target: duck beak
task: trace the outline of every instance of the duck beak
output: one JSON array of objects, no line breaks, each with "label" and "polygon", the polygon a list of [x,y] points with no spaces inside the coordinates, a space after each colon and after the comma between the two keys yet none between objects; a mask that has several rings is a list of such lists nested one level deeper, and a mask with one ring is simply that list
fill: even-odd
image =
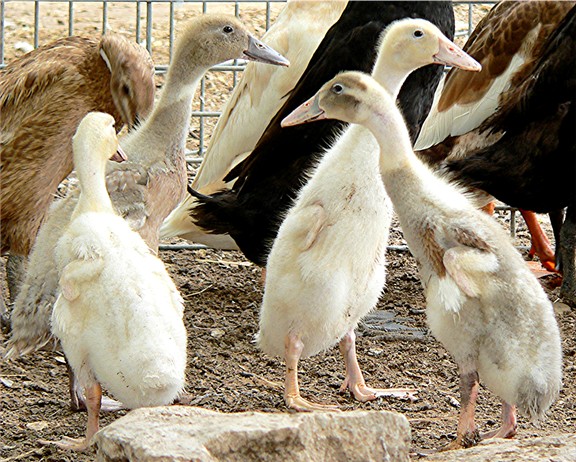
[{"label": "duck beak", "polygon": [[126,155],[120,146],[119,144],[116,152],[110,159],[111,161],[120,162],[118,163],[123,162],[127,160],[127,156]]},{"label": "duck beak", "polygon": [[281,121],[281,127],[292,126],[315,121],[326,119],[326,114],[319,106],[319,96],[318,94],[299,106],[291,113]]},{"label": "duck beak", "polygon": [[443,64],[454,66],[464,70],[480,72],[482,67],[479,63],[470,56],[459,47],[445,37],[439,37],[439,50],[435,56],[434,54],[434,63]]},{"label": "duck beak", "polygon": [[256,39],[252,36],[249,36],[249,41],[248,48],[243,53],[243,58],[248,60],[289,67],[289,61],[276,51],[262,42]]}]

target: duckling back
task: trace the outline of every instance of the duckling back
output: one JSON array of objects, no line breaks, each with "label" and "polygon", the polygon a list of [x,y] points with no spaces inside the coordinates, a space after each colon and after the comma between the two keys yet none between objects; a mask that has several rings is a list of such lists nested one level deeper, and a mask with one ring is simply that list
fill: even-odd
[{"label": "duckling back", "polygon": [[69,361],[79,375],[80,383],[93,377],[130,408],[171,403],[183,388],[186,359],[186,332],[182,321],[183,311],[182,299],[160,260],[153,256],[140,236],[131,230],[124,220],[112,214],[98,213],[84,213],[74,220],[58,243],[55,256],[60,266],[62,292],[55,305],[52,317],[52,331],[60,339]]}]

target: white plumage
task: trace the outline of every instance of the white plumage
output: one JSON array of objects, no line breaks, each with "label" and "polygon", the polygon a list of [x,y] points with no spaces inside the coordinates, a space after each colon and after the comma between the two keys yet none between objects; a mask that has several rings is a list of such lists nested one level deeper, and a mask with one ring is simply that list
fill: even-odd
[{"label": "white plumage", "polygon": [[[380,170],[386,190],[398,215],[406,241],[419,264],[427,302],[427,318],[432,332],[452,354],[459,367],[461,384],[461,413],[456,440],[449,447],[465,447],[475,444],[480,437],[474,421],[474,410],[480,379],[503,400],[503,423],[500,429],[490,433],[486,437],[513,437],[516,432],[516,406],[532,419],[541,418],[558,395],[561,386],[562,362],[560,335],[551,304],[537,280],[531,273],[501,226],[490,217],[476,209],[458,189],[435,176],[413,153],[409,136],[402,117],[388,93],[369,76],[357,72],[342,74],[325,85],[319,92],[319,105],[327,116],[361,124],[369,128],[377,139],[380,147]],[[332,90],[337,87],[341,90],[338,94]]]},{"label": "white plumage", "polygon": [[[356,359],[354,329],[360,319],[375,307],[385,283],[385,256],[392,211],[379,175],[377,142],[368,130],[360,126],[351,126],[326,153],[304,187],[280,228],[268,260],[265,295],[262,303],[258,346],[269,355],[285,355],[288,370],[285,397],[288,406],[300,410],[318,409],[323,407],[304,400],[298,393],[296,370],[298,359],[315,354],[339,341],[346,365],[346,378],[342,388],[350,388],[356,399],[363,401],[386,395],[409,397],[413,390],[401,389],[375,389],[366,387]],[[384,32],[373,74],[395,98],[408,75],[419,67],[438,61],[440,55],[453,64],[475,68],[477,64],[444,36],[437,27],[422,19],[407,19],[392,23]],[[299,111],[317,108],[311,99],[283,121],[283,125],[299,124]]]},{"label": "white plumage", "polygon": [[85,441],[77,442],[60,442],[61,446],[74,449],[85,449],[98,427],[98,413],[100,406],[100,383],[130,408],[171,404],[184,387],[186,358],[186,333],[183,322],[183,302],[162,262],[156,258],[139,234],[131,230],[127,222],[116,215],[106,189],[105,180],[105,163],[118,149],[111,116],[100,113],[90,113],[81,123],[74,138],[74,160],[81,188],[80,197],[69,224],[56,246],[55,255],[60,278],[60,294],[54,306],[51,319],[52,331],[59,340],[80,385],[87,391],[88,423]]}]

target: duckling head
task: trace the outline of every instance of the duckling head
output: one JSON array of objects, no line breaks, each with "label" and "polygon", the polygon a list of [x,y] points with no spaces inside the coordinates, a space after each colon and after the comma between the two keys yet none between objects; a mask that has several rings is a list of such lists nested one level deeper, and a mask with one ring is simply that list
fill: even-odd
[{"label": "duckling head", "polygon": [[184,62],[191,66],[203,66],[208,67],[232,59],[244,59],[285,66],[289,66],[289,61],[277,52],[252,36],[245,27],[236,17],[227,15],[216,15],[208,14],[195,18],[189,22],[177,41],[174,61]]},{"label": "duckling head", "polygon": [[468,71],[481,71],[481,65],[451,41],[433,24],[423,19],[408,18],[392,22],[382,34],[380,48],[390,47],[390,55],[398,67],[411,71],[429,64],[451,65]]},{"label": "duckling head", "polygon": [[[322,86],[316,95],[295,109],[292,113],[282,120],[281,126],[284,127],[326,119],[336,119],[351,123],[364,124],[374,116],[373,103],[379,104],[379,112],[386,109],[382,106],[390,106],[391,110],[395,108],[395,103],[387,92],[370,76],[361,72],[353,71],[348,71],[339,74],[334,78]],[[371,96],[375,91],[382,95],[375,101],[371,101]]]},{"label": "duckling head", "polygon": [[110,160],[121,162],[126,160],[126,156],[119,145],[114,126],[115,122],[113,117],[108,114],[100,112],[91,112],[86,115],[79,124],[73,139],[74,162],[77,169],[79,164],[83,161],[87,152],[93,152],[96,156],[100,156],[103,162]]}]

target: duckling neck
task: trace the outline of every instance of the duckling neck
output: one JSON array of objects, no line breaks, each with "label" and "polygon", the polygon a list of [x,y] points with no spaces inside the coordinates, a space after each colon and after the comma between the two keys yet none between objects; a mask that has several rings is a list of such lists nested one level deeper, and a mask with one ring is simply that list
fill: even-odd
[{"label": "duckling neck", "polygon": [[[106,166],[104,162],[100,163],[94,161],[94,159],[90,159],[92,152],[87,151],[83,158],[92,161],[78,169],[77,174],[80,185],[80,196],[72,217],[74,219],[81,214],[89,212],[110,213],[115,213],[105,183],[105,170]],[[79,165],[76,161],[74,165]]]},{"label": "duckling neck", "polygon": [[381,85],[396,99],[404,82],[413,70],[402,66],[402,60],[399,60],[396,52],[385,41],[380,48],[381,50],[378,56],[373,69],[372,75],[377,82]]},{"label": "duckling neck", "polygon": [[390,108],[386,109],[387,105],[384,101],[384,98],[374,98],[371,103],[373,111],[373,117],[367,120],[366,125],[376,139],[380,148],[380,171],[383,176],[386,172],[395,171],[401,169],[415,169],[420,162],[414,154],[412,148],[410,137],[403,118],[399,110]]},{"label": "duckling neck", "polygon": [[162,144],[162,155],[168,162],[177,163],[180,158],[184,156],[185,145],[189,127],[192,110],[192,101],[199,82],[210,66],[193,65],[184,61],[176,54],[168,71],[165,84],[159,100],[152,113],[135,136],[139,142],[149,146]]}]

